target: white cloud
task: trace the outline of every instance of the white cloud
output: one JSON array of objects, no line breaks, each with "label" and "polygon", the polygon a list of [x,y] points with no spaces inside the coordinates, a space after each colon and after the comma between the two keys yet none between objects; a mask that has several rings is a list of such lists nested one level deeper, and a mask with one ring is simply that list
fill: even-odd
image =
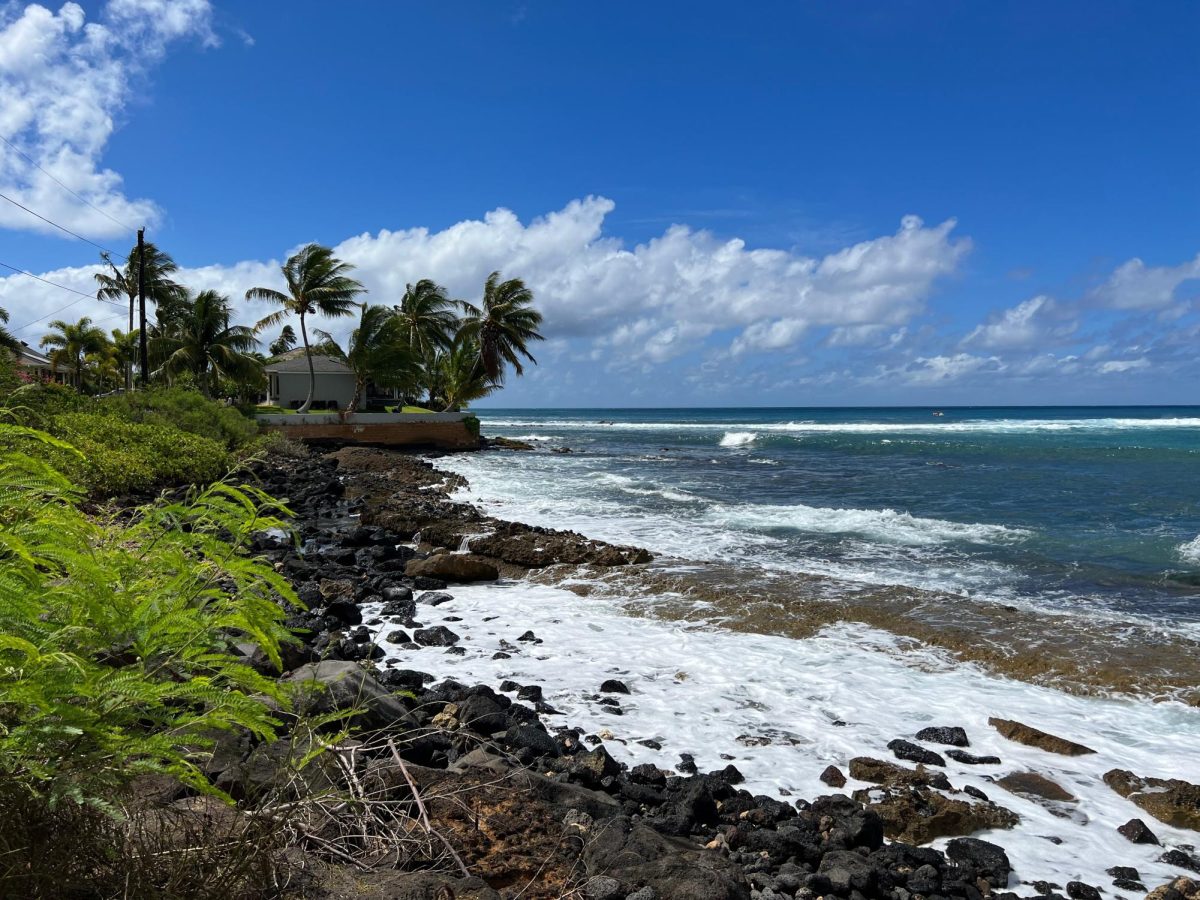
[{"label": "white cloud", "polygon": [[990,348],[1016,348],[1041,347],[1069,336],[1077,329],[1077,322],[1070,319],[1064,320],[1064,313],[1052,298],[1042,295],[1030,299],[990,317],[987,323],[978,326],[964,339],[963,344],[975,343]]},{"label": "white cloud", "polygon": [[[126,197],[121,175],[101,165],[102,153],[145,68],[161,59],[172,42],[190,36],[212,44],[209,0],[108,0],[97,22],[87,23],[81,6],[69,1],[56,12],[34,3],[22,9],[0,4],[0,134],[45,171],[40,171],[19,153],[0,143],[0,191],[44,216],[74,230],[95,237],[123,235],[128,231],[111,219],[133,227],[157,220],[158,209],[151,201]],[[60,233],[11,204],[0,202],[0,227]],[[54,177],[103,212],[96,212],[53,181]]]},{"label": "white cloud", "polygon": [[1111,277],[1091,294],[1092,299],[1101,304],[1115,309],[1138,310],[1164,309],[1175,304],[1177,288],[1186,281],[1200,279],[1200,253],[1195,258],[1178,266],[1147,267],[1140,258],[1131,259],[1114,271]]},{"label": "white cloud", "polygon": [[[734,349],[788,349],[813,327],[842,327],[888,331],[920,312],[937,276],[952,272],[970,244],[966,239],[951,240],[952,220],[930,229],[914,217],[905,218],[897,232],[816,259],[776,249],[748,249],[741,240],[719,240],[709,233],[673,225],[660,236],[631,249],[602,232],[603,221],[615,204],[604,197],[588,197],[526,224],[504,208],[435,232],[423,228],[363,234],[344,240],[333,250],[356,267],[373,303],[397,303],[407,283],[428,276],[446,285],[452,296],[475,300],[489,271],[523,277],[536,293],[547,338],[588,340],[612,364],[658,365],[688,353],[716,332],[730,332]],[[210,266],[181,272],[178,279],[196,289],[215,288],[237,299],[243,321],[254,321],[267,309],[241,300],[248,286],[278,284],[278,261],[248,261],[232,266]],[[18,318],[22,307],[43,312],[71,298],[17,275],[0,281],[0,302]],[[70,286],[91,291],[90,268],[55,273]]]},{"label": "white cloud", "polygon": [[1123,373],[1148,368],[1151,362],[1145,357],[1135,359],[1129,360],[1112,360],[1106,361],[1098,365],[1097,370],[1100,374],[1106,374]]}]

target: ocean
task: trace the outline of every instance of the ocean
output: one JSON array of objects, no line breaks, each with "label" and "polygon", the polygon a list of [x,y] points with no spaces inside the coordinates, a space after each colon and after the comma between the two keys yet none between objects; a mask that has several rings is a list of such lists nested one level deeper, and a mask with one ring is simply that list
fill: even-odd
[{"label": "ocean", "polygon": [[[974,753],[1001,756],[1000,766],[948,765],[952,783],[976,787],[1022,816],[1017,831],[982,835],[1007,847],[1020,878],[1107,884],[1105,866],[1134,865],[1152,886],[1179,872],[1157,860],[1162,848],[1130,845],[1114,828],[1143,812],[1102,784],[1101,775],[1115,766],[1158,777],[1200,778],[1200,408],[1027,408],[479,410],[484,435],[526,441],[533,451],[450,455],[434,461],[470,482],[457,496],[495,516],[651,549],[655,563],[632,570],[534,574],[523,580],[456,588],[453,602],[437,609],[477,643],[508,641],[530,628],[544,641],[531,652],[495,660],[490,650],[445,659],[440,672],[464,681],[539,683],[564,723],[591,729],[623,761],[673,766],[680,753],[692,753],[703,770],[737,764],[750,789],[788,798],[829,793],[816,775],[859,754],[891,759],[886,743],[929,724],[966,726]],[[1095,755],[1062,759],[1006,741],[987,725],[989,717],[1013,718],[1093,747]],[[1077,799],[1058,809],[1003,791],[992,779],[1012,771],[1035,771],[1053,778]],[[619,718],[597,700],[596,685],[608,677],[623,677],[633,690]],[[1195,834],[1150,822],[1165,844],[1195,843]]]}]

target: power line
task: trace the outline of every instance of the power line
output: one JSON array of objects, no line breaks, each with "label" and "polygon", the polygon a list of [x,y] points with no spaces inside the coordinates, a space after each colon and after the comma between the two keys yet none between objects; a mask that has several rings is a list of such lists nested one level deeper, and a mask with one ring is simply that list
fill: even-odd
[{"label": "power line", "polygon": [[6,138],[0,135],[0,140],[36,168],[81,202],[123,228],[128,232],[133,232],[134,229],[93,204],[61,181],[55,176],[41,166],[31,157]]},{"label": "power line", "polygon": [[0,262],[0,266],[8,269],[15,273],[27,276],[46,284],[80,296],[80,300],[75,300],[39,318],[11,330],[19,331],[38,323],[86,299],[107,303],[125,308],[125,304],[115,301],[82,292],[70,287],[47,279],[3,262]]},{"label": "power line", "polygon": [[55,222],[39,214],[4,194],[0,192],[0,199],[4,199],[50,225],[100,250],[104,253],[115,256],[128,261],[128,257],[110,250]]}]

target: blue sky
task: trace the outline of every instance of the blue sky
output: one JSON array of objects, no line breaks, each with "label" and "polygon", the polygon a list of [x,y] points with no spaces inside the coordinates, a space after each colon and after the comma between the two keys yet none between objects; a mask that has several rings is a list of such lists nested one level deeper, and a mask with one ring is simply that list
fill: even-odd
[{"label": "blue sky", "polygon": [[[187,283],[236,296],[247,322],[260,312],[239,300],[247,286],[272,283],[280,260],[297,245],[317,239],[356,263],[376,302],[393,302],[405,282],[430,275],[470,299],[492,268],[527,278],[547,316],[537,370],[492,399],[494,405],[728,405],[1196,402],[1200,329],[1200,7],[1192,3],[839,3],[675,4],[511,2],[346,4],[157,0],[113,0],[43,7],[0,2],[0,134],[93,204],[86,207],[7,146],[0,144],[0,192],[106,246],[125,249],[132,237],[111,220],[140,225],[184,266]],[[97,253],[0,200],[0,260],[87,292]],[[120,325],[120,311],[14,275],[0,280],[0,302],[18,327],[77,300],[60,314]],[[37,321],[20,336],[41,337]]]}]

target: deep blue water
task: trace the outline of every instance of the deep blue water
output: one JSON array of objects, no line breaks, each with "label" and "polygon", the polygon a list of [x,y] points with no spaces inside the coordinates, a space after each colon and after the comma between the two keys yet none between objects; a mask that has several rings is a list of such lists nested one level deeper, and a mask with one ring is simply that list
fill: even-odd
[{"label": "deep blue water", "polygon": [[1055,607],[1139,615],[1181,624],[1200,621],[1200,407],[971,408],[932,408],[479,410],[485,434],[527,438],[539,448],[537,453],[485,455],[478,464],[482,493],[504,500],[506,512],[525,518],[578,528],[601,537],[635,540],[655,550],[695,559],[733,558],[766,568],[824,573],[851,581],[947,589],[1004,602],[1030,601]]}]

